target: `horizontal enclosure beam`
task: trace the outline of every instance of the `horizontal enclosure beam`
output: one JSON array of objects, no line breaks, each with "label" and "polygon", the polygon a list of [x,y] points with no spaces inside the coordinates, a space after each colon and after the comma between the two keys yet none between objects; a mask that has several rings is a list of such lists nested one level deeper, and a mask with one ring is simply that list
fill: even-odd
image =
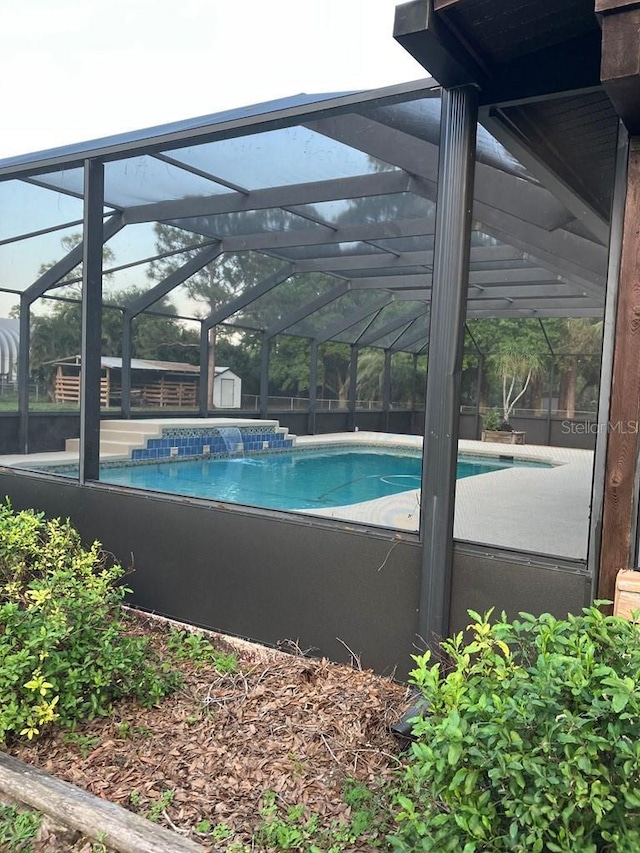
[{"label": "horizontal enclosure beam", "polygon": [[602,319],[602,307],[593,308],[580,308],[575,306],[570,308],[532,308],[511,306],[506,308],[488,310],[484,308],[467,309],[467,318],[479,319],[484,318],[489,318],[511,319],[531,317],[538,318],[591,318]]},{"label": "horizontal enclosure beam", "polygon": [[[336,231],[314,228],[295,230],[269,231],[223,238],[223,251],[232,252],[255,250],[295,248],[322,245],[334,245],[338,243],[357,242],[419,236],[432,236],[434,232],[434,215],[428,217],[397,220],[380,223],[372,222],[341,227]],[[205,229],[205,220],[185,223],[179,221],[167,223],[177,227],[181,227],[210,238],[214,236]]]},{"label": "horizontal enclosure beam", "polygon": [[[388,253],[379,252],[366,254],[324,258],[319,257],[296,261],[296,265],[299,272],[342,272],[386,268],[403,268],[409,266],[424,266],[430,269],[433,263],[433,251],[409,251],[399,253],[394,257],[389,257]],[[472,269],[474,263],[482,263],[520,261],[526,257],[525,253],[507,245],[499,246],[477,246],[471,249],[471,261]]]},{"label": "horizontal enclosure beam", "polygon": [[320,203],[329,201],[344,200],[408,192],[416,180],[399,169],[353,177],[275,187],[253,191],[248,194],[233,193],[165,201],[128,208],[124,212],[126,224],[229,214]]}]

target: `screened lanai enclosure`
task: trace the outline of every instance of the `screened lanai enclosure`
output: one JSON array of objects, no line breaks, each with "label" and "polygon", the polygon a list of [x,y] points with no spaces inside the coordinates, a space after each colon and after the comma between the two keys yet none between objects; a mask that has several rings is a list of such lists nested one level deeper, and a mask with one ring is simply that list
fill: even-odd
[{"label": "screened lanai enclosure", "polygon": [[[288,640],[339,660],[353,652],[378,670],[405,673],[415,648],[465,624],[467,607],[566,613],[586,605],[595,594],[600,556],[606,435],[628,136],[600,82],[558,79],[555,92],[530,80],[519,95],[446,78],[455,49],[416,14],[434,5],[414,2],[397,9],[396,36],[437,78],[365,92],[294,97],[0,162],[0,315],[19,320],[19,361],[0,411],[0,486],[14,504],[65,516],[135,571],[128,579],[136,606],[270,644]],[[80,384],[80,403],[67,404],[52,393],[57,369],[72,361]],[[154,383],[173,383],[162,409],[136,372],[143,360],[154,365]],[[214,395],[214,378],[226,373],[243,384],[239,397]],[[513,431],[480,440],[494,409]],[[105,364],[117,363],[117,384],[104,391]],[[581,21],[598,24],[589,3],[581,3]],[[287,497],[273,497],[282,476]],[[549,50],[540,42],[521,51]]]}]

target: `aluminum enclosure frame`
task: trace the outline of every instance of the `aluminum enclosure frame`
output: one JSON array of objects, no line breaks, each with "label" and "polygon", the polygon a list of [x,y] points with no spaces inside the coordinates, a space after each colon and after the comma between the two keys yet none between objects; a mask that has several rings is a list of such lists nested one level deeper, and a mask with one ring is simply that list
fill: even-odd
[{"label": "aluminum enclosure frame", "polygon": [[[410,287],[432,292],[431,327],[438,333],[407,335],[408,351],[416,355],[430,339],[434,369],[428,385],[424,458],[441,455],[442,466],[423,465],[422,493],[429,502],[419,537],[335,522],[135,493],[97,483],[99,455],[99,382],[95,369],[100,357],[94,344],[99,337],[98,281],[107,224],[103,224],[104,164],[128,156],[268,130],[337,119],[356,108],[391,106],[414,94],[434,92],[434,86],[422,82],[377,93],[353,95],[273,111],[266,116],[240,117],[209,126],[159,132],[152,138],[98,144],[89,153],[72,151],[0,165],[0,178],[44,176],[48,170],[83,165],[86,174],[83,258],[83,362],[86,367],[81,423],[81,482],[69,483],[33,474],[0,471],[0,482],[17,507],[39,502],[46,511],[69,514],[85,536],[99,538],[121,560],[133,549],[138,568],[134,580],[134,602],[193,622],[274,643],[287,639],[318,645],[320,653],[343,659],[340,639],[363,656],[364,663],[384,672],[404,665],[417,635],[426,642],[460,624],[460,607],[467,601],[460,567],[477,558],[492,567],[506,557],[467,547],[461,551],[452,542],[453,460],[457,433],[458,384],[469,257],[474,258],[469,234],[473,217],[486,233],[501,236],[521,261],[533,246],[534,270],[545,266],[549,277],[532,272],[535,284],[567,286],[566,301],[547,308],[526,308],[532,295],[521,269],[510,284],[519,289],[501,315],[529,309],[536,316],[559,316],[558,309],[594,317],[604,299],[602,262],[607,250],[601,242],[567,231],[559,235],[493,206],[484,198],[472,207],[469,194],[472,181],[475,106],[469,89],[445,93],[439,170],[460,177],[460,183],[446,182],[437,206],[432,281],[423,256],[424,273],[407,273],[402,296],[402,277],[385,279],[372,270],[365,277],[362,258],[350,268],[323,269],[334,277],[335,287],[262,329],[261,410],[267,416],[270,342],[319,309],[353,290],[380,289],[383,293],[378,307],[364,306],[344,320],[374,318],[389,304],[412,298]],[[425,305],[385,323],[377,332],[369,326],[351,342],[349,413],[354,428],[359,347],[379,343],[386,333],[399,332],[385,349],[384,409],[389,410],[390,356],[415,319],[430,311]],[[260,248],[285,265],[281,271],[257,286],[260,295],[288,280],[298,267],[278,252],[295,244],[296,234],[237,234],[201,251],[207,259],[231,251]],[[433,223],[427,219],[388,224],[382,228],[365,223],[334,230],[321,222],[305,246],[345,242],[347,238],[376,242],[408,235],[433,236]],[[583,563],[562,566],[540,557],[537,565],[560,574],[566,583],[560,596],[539,594],[545,608],[558,611],[589,600],[590,579]],[[385,177],[389,186],[429,200],[434,188],[432,150],[423,173]],[[478,299],[469,300],[476,317],[496,311],[489,292],[504,284],[504,276],[488,274],[477,287]],[[201,370],[206,378],[208,329],[229,316],[222,307],[201,323]],[[113,215],[124,223],[139,221],[151,211],[121,209]],[[387,263],[410,271],[410,259],[389,249]],[[514,182],[506,177],[500,195],[507,208],[514,201]],[[21,393],[22,432],[27,449],[28,402]],[[320,329],[310,338],[317,371],[317,345],[332,331]],[[27,342],[32,290],[22,298]],[[449,239],[454,233],[458,256],[446,255],[444,231]],[[201,385],[200,414],[207,414],[206,387]],[[28,374],[28,352],[23,345],[21,376]],[[156,294],[177,284],[180,275],[159,285]],[[447,398],[438,424],[435,402]],[[522,567],[532,558],[512,556],[513,564]],[[241,208],[241,198],[215,204]],[[503,597],[515,603],[520,594],[510,589]],[[307,268],[331,263],[307,258]],[[562,245],[570,246],[572,257],[562,256]],[[129,326],[135,307],[124,317]],[[188,554],[190,565],[178,571]],[[448,600],[451,584],[456,602]],[[344,633],[353,622],[353,634]]]}]

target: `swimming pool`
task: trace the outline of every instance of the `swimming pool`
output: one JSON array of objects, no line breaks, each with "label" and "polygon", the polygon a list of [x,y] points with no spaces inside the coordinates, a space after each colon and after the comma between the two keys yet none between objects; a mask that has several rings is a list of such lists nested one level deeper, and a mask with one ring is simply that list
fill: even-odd
[{"label": "swimming pool", "polygon": [[[137,465],[101,467],[100,480],[106,483],[273,509],[294,510],[317,509],[354,504],[420,488],[422,453],[369,447],[326,447],[319,449],[257,454],[245,457],[198,459]],[[546,464],[493,457],[460,456],[458,460],[457,479],[465,478],[514,467],[552,467]]]}]

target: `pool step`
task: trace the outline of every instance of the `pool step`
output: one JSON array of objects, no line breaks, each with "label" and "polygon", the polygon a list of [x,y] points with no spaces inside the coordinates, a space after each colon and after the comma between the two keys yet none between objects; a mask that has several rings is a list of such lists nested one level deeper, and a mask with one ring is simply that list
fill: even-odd
[{"label": "pool step", "polygon": [[[130,458],[132,449],[145,447],[148,439],[158,437],[161,433],[161,429],[158,425],[123,421],[102,421],[100,432],[100,455],[116,455]],[[65,451],[79,453],[79,438],[66,439]]]},{"label": "pool step", "polygon": [[[133,449],[145,449],[149,439],[162,437],[163,426],[169,427],[173,425],[168,420],[163,423],[154,422],[118,420],[108,421],[101,421],[100,438],[100,456],[115,455],[131,459]],[[79,438],[66,439],[65,450],[69,452],[79,453]],[[292,439],[295,445],[295,436],[290,434],[288,428],[277,425],[276,434],[285,439]],[[203,428],[207,422],[200,421],[180,423],[180,426],[192,425]],[[223,421],[217,421],[211,424],[213,430],[225,425]],[[252,426],[252,422],[247,422],[247,426]]]}]

